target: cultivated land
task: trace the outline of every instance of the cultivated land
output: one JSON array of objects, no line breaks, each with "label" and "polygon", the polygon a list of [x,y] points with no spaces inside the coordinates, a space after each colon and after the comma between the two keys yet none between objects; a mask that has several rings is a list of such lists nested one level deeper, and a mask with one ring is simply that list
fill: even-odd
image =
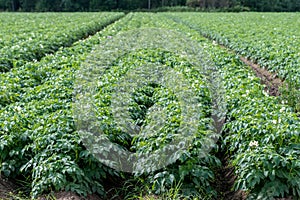
[{"label": "cultivated land", "polygon": [[[71,191],[83,196],[94,194],[91,198],[100,199],[156,199],[246,199],[300,198],[300,141],[299,96],[290,94],[283,88],[280,96],[273,96],[252,69],[241,61],[240,56],[258,64],[272,75],[277,76],[282,82],[293,83],[288,89],[299,93],[300,73],[300,13],[130,13],[126,15],[122,13],[55,13],[15,14],[1,13],[0,48],[0,174],[3,180],[7,178],[16,184],[0,181],[0,199],[11,195],[7,194],[8,188],[24,190],[23,196],[34,198],[56,191]],[[101,53],[113,56],[105,65],[105,71],[93,71],[93,76],[97,77],[94,99],[95,112],[102,131],[110,140],[128,150],[141,154],[163,148],[178,137],[184,111],[177,93],[165,85],[149,82],[135,89],[128,104],[131,118],[142,130],[155,124],[155,118],[150,114],[152,106],[159,105],[165,118],[161,128],[149,137],[138,134],[133,136],[118,127],[112,107],[114,89],[130,70],[152,65],[169,68],[183,76],[189,89],[194,92],[197,105],[197,131],[193,132],[190,146],[183,150],[176,162],[155,171],[146,169],[143,173],[128,174],[110,168],[98,161],[86,148],[76,125],[74,117],[74,99],[79,98],[74,91],[78,84],[78,75],[87,64],[89,59],[96,69],[104,63],[97,63],[97,57],[101,57]],[[168,31],[181,33],[167,44],[158,47],[154,45],[134,47],[133,36],[139,38],[139,31],[143,33],[148,43],[165,43],[160,41]],[[220,134],[217,143],[209,143],[210,149],[203,158],[203,146],[207,144],[203,141],[213,130]],[[194,48],[196,55],[200,55],[195,61],[186,54],[190,48]],[[214,110],[219,110],[220,117],[217,124]],[[183,34],[187,42],[179,42]],[[131,50],[116,54],[126,48]],[[118,49],[113,43],[120,44]],[[152,34],[161,31],[161,35]]]}]

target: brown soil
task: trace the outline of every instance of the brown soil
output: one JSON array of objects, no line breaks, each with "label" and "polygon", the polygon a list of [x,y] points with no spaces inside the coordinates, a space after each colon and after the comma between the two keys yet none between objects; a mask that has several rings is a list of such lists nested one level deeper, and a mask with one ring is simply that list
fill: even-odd
[{"label": "brown soil", "polygon": [[17,187],[13,182],[9,180],[4,178],[0,175],[0,199],[8,199],[10,193],[14,193],[16,191]]},{"label": "brown soil", "polygon": [[245,200],[247,197],[246,193],[242,191],[234,191],[233,188],[236,177],[234,173],[234,168],[228,164],[228,158],[224,158],[224,153],[221,157],[222,165],[223,166],[216,170],[216,181],[214,186],[216,189],[218,193],[218,195],[217,199],[220,200]]},{"label": "brown soil", "polygon": [[[0,176],[0,200],[11,200],[15,198],[13,196],[15,195],[18,188],[18,186],[17,185],[13,183],[13,181],[6,179]],[[76,194],[72,192],[56,192],[58,193],[54,193],[53,197],[54,197],[58,200],[98,200],[102,200],[102,199],[95,195],[89,195],[85,198],[81,197]],[[37,199],[42,200],[47,200],[50,198],[46,198],[46,196],[43,196]]]},{"label": "brown soil", "polygon": [[[259,77],[261,80],[262,84],[266,85],[265,90],[269,95],[274,96],[279,96],[280,94],[279,89],[283,82],[282,80],[278,78],[276,74],[273,74],[266,69],[260,67],[259,65],[244,57],[240,56],[240,60],[247,65],[250,66],[255,73],[257,77]],[[225,46],[221,44],[217,44],[222,48],[225,49],[230,52],[237,53],[232,49],[228,48]],[[205,37],[211,40],[215,43],[217,43],[216,41],[211,39],[210,37]]]},{"label": "brown soil", "polygon": [[[78,196],[76,193],[72,192],[57,192],[53,194],[53,198],[54,196],[56,200],[102,200],[101,198],[96,195],[89,195],[86,197],[85,198],[83,197]],[[41,197],[40,196],[39,200],[47,200],[50,199],[45,196]]]},{"label": "brown soil", "polygon": [[263,68],[262,68],[257,64],[256,64],[249,60],[244,57],[240,57],[241,62],[242,61],[253,69],[256,75],[257,76],[261,79],[262,83],[266,85],[265,91],[266,90],[270,95],[274,96],[278,96],[280,95],[279,91],[279,87],[283,84],[283,81],[280,79],[274,74]]},{"label": "brown soil", "polygon": [[[57,200],[105,200],[102,198],[95,194],[89,195],[86,197],[82,197],[73,192],[70,192],[62,191],[60,192],[56,192],[45,195],[42,196],[37,199],[40,200],[46,200],[53,199],[53,198]],[[14,180],[7,179],[0,175],[0,200],[11,200],[15,199],[14,196],[16,197],[18,196],[17,194],[19,190],[19,186],[12,181]],[[119,200],[123,199],[123,198],[115,194],[115,191],[113,185],[109,185],[112,184],[112,183],[108,182],[111,183],[105,186],[106,191],[110,191],[106,194],[108,196],[104,199],[107,199],[115,200]],[[115,183],[114,182],[115,186],[119,185],[120,188],[121,183],[117,184]]]},{"label": "brown soil", "polygon": [[[233,167],[229,165],[229,161],[227,157],[224,157],[224,153],[220,153],[220,154],[222,165],[220,168],[215,171],[216,175],[216,181],[214,185],[213,185],[216,189],[218,193],[216,200],[246,200],[247,198],[247,193],[243,191],[234,191],[233,189],[234,183],[236,180],[236,176],[234,172],[234,167]],[[293,200],[293,197],[288,197],[286,198],[275,198],[275,200]]]}]

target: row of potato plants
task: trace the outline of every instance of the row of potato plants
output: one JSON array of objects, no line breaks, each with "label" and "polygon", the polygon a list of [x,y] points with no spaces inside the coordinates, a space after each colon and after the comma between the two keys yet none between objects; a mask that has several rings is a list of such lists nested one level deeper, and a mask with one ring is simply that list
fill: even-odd
[{"label": "row of potato plants", "polygon": [[[150,137],[144,137],[140,135],[133,137],[128,133],[124,133],[116,126],[111,107],[111,101],[113,89],[119,80],[131,69],[142,67],[148,64],[155,64],[167,66],[183,73],[198,95],[201,107],[198,114],[203,117],[199,121],[199,129],[194,136],[193,142],[190,147],[182,152],[182,156],[174,163],[159,170],[153,171],[149,169],[145,169],[142,174],[137,173],[132,177],[134,184],[143,183],[141,188],[147,188],[149,193],[162,194],[176,185],[176,183],[182,183],[182,191],[186,196],[193,195],[202,197],[204,190],[205,196],[216,196],[217,192],[212,186],[215,179],[214,169],[220,166],[220,161],[213,153],[206,156],[205,159],[198,159],[200,152],[204,145],[203,138],[210,132],[209,127],[211,123],[210,116],[210,99],[208,89],[205,82],[201,81],[202,77],[181,55],[177,55],[162,49],[142,49],[129,53],[117,59],[104,74],[99,75],[99,83],[102,87],[98,89],[99,93],[95,95],[97,108],[96,114],[99,119],[104,119],[99,126],[103,127],[103,131],[112,141],[117,143],[123,147],[142,155],[164,147],[176,137],[181,120],[181,111],[178,100],[174,94],[167,88],[154,84],[149,84],[143,87],[137,89],[133,95],[133,101],[130,108],[134,121],[141,126],[146,127],[151,124],[151,117],[147,116],[147,111],[150,105],[157,103],[164,107],[168,117],[161,131]],[[134,30],[127,33],[129,38],[136,28],[149,32],[147,40],[151,41],[156,39],[147,28],[168,28],[166,23],[157,16],[152,14],[134,13],[125,17],[130,18],[130,23],[124,24],[121,29],[118,29],[119,33]],[[122,38],[122,45],[128,45],[126,38]],[[212,144],[213,151],[216,151],[217,146]],[[105,152],[109,149],[101,149]],[[123,47],[118,47],[120,51]]]},{"label": "row of potato plants", "polygon": [[105,195],[103,183],[107,176],[117,176],[118,172],[112,170],[104,166],[88,152],[82,143],[79,135],[76,131],[73,118],[73,114],[71,110],[72,104],[73,86],[75,78],[75,73],[79,68],[81,63],[92,49],[94,46],[99,44],[101,40],[105,40],[108,35],[113,35],[116,30],[124,25],[130,20],[130,15],[123,20],[116,23],[113,28],[109,28],[86,39],[77,42],[72,46],[68,48],[62,48],[52,55],[48,55],[44,57],[38,62],[29,62],[17,69],[13,69],[6,73],[1,74],[0,142],[0,170],[1,174],[28,182],[30,185],[31,196],[35,198],[39,195],[46,192],[63,190],[74,191],[82,195],[95,192],[102,195]]},{"label": "row of potato plants", "polygon": [[228,110],[227,121],[224,130],[224,147],[231,156],[231,163],[235,168],[235,172],[237,179],[234,187],[237,190],[244,190],[248,192],[249,198],[258,199],[272,199],[275,197],[285,197],[292,196],[299,199],[300,193],[300,164],[299,160],[300,156],[300,125],[300,121],[293,109],[284,102],[280,102],[279,99],[268,95],[264,90],[264,86],[260,85],[260,80],[254,75],[252,71],[242,64],[238,57],[228,54],[225,51],[214,49],[222,52],[221,56],[216,56],[216,59],[224,73],[224,78],[227,91],[227,96]]},{"label": "row of potato plants", "polygon": [[64,46],[70,46],[74,42],[97,32],[107,25],[125,15],[122,13],[107,13],[103,12],[101,13],[60,13],[62,14],[54,13],[21,13],[14,15],[10,13],[3,13],[0,15],[2,28],[0,32],[1,37],[0,46],[0,72],[8,72],[12,67],[21,66],[29,61],[39,60],[47,54],[53,53],[61,47]]},{"label": "row of potato plants", "polygon": [[[64,48],[54,54],[48,54],[42,62],[48,64],[40,65],[40,62],[34,61],[24,65],[17,68],[12,68],[10,72],[0,74],[0,88],[1,86],[0,95],[0,108],[6,105],[21,99],[24,92],[28,87],[34,87],[41,84],[46,81],[48,76],[52,76],[60,69],[62,64],[68,64],[68,58],[75,55],[70,52],[66,52]],[[90,18],[87,13],[69,14],[61,16],[59,14],[45,13],[45,16],[51,15],[53,20],[57,19],[55,17],[59,18],[61,22],[61,27],[59,26],[62,30],[57,31],[53,38],[54,39],[58,36],[57,42],[59,41],[57,48],[67,45],[62,40],[72,40],[73,42],[89,32],[88,30],[95,31],[124,15],[121,13],[101,13],[94,16],[94,13]],[[35,42],[46,42],[50,45],[54,45],[55,41],[51,41],[43,40],[36,39],[34,43],[30,45],[33,47],[36,46]],[[53,68],[53,59],[59,55],[61,57],[61,61],[57,63],[57,67]],[[73,23],[72,29],[70,28],[67,29],[68,31],[63,27],[71,24],[68,20],[72,21]],[[82,27],[78,27],[79,20],[83,18]],[[90,22],[90,20],[96,18],[94,17],[99,17],[96,22]],[[31,16],[33,20],[40,15],[28,15]],[[72,20],[66,16],[72,17],[77,16],[79,17]],[[61,17],[67,19],[64,23],[61,18]],[[36,25],[37,28],[35,32],[39,32],[38,25]],[[48,32],[44,32],[44,38],[46,33],[52,35]],[[69,34],[73,34],[71,36],[64,37]],[[16,56],[20,55],[17,52],[15,55]],[[77,27],[74,32],[74,26]],[[38,52],[44,52],[39,49]],[[99,23],[100,16],[102,18]],[[26,53],[34,53],[30,51]],[[51,23],[45,23],[48,25]],[[51,25],[55,27],[55,24]],[[50,20],[53,24],[54,22]],[[20,17],[24,15],[18,16]],[[28,40],[28,33],[27,38]]]},{"label": "row of potato plants", "polygon": [[[260,79],[256,77],[250,68],[246,66],[240,61],[238,56],[223,49],[214,43],[199,37],[202,44],[212,57],[223,75],[224,84],[226,89],[226,97],[228,113],[223,131],[223,144],[222,149],[226,150],[230,157],[230,164],[235,168],[236,180],[234,187],[235,190],[243,190],[247,192],[249,198],[258,199],[272,199],[275,197],[284,197],[291,196],[297,198],[300,196],[300,135],[300,120],[294,112],[292,108],[278,98],[270,96],[264,91],[264,86],[260,84]],[[173,19],[178,22],[178,18],[174,17],[173,13]]]},{"label": "row of potato plants", "polygon": [[300,113],[300,72],[299,25],[299,15],[296,13],[246,13],[232,14],[224,13],[222,14],[201,14],[187,15],[183,14],[179,17],[181,21],[206,36],[231,49],[235,50],[238,54],[248,58],[259,64],[261,67],[265,68],[283,80],[283,84],[279,88],[282,100],[287,101],[290,106],[294,108],[295,112]]},{"label": "row of potato plants", "polygon": [[270,71],[278,75],[280,78],[289,80],[299,82],[300,78],[300,34],[299,13],[179,13],[175,15],[183,22],[192,28],[198,31],[202,34],[234,50],[239,54],[248,58],[256,62]]},{"label": "row of potato plants", "polygon": [[[54,54],[50,54],[44,57],[41,61],[37,62],[30,62],[18,68],[14,68],[10,71],[6,73],[0,74],[1,77],[0,82],[1,82],[0,87],[1,87],[0,94],[0,109],[4,109],[8,105],[20,101],[24,101],[28,92],[36,90],[36,88],[42,87],[45,83],[50,81],[53,77],[58,77],[65,67],[73,67],[77,69],[80,65],[83,59],[78,59],[85,55],[86,57],[86,53],[91,51],[95,45],[99,43],[103,38],[108,37],[115,34],[122,29],[126,29],[128,27],[124,25],[129,22],[128,21],[132,20],[132,15],[128,15],[126,20],[118,21],[117,25],[105,27],[105,31],[101,31],[101,40],[99,34],[91,38],[77,42],[70,48],[62,48]],[[131,23],[138,26],[138,20],[136,20]]]},{"label": "row of potato plants", "polygon": [[179,21],[198,31],[203,35],[214,40],[218,43],[230,48],[239,54],[257,63],[262,67],[268,70],[283,80],[283,84],[279,86],[280,97],[283,101],[287,101],[290,106],[298,113],[300,112],[300,65],[299,20],[299,13],[224,13],[196,13],[189,15],[182,13],[177,16]]},{"label": "row of potato plants", "polygon": [[[210,102],[209,92],[201,74],[196,70],[184,59],[179,56],[167,51],[160,49],[151,50],[147,49],[130,53],[120,59],[103,75],[99,81],[101,88],[96,96],[97,106],[97,118],[104,119],[99,126],[104,127],[102,131],[113,141],[124,147],[133,151],[138,155],[150,154],[158,149],[162,149],[178,137],[180,124],[182,120],[181,116],[182,112],[178,98],[170,89],[158,84],[150,83],[142,87],[136,89],[132,97],[132,102],[130,107],[132,118],[136,124],[140,126],[142,131],[146,127],[156,126],[152,120],[159,120],[148,115],[149,109],[155,104],[163,107],[166,118],[163,125],[158,132],[152,132],[150,136],[139,135],[132,136],[121,131],[116,124],[111,106],[112,91],[115,84],[132,69],[142,67],[148,64],[163,65],[171,68],[182,73],[195,92],[198,102],[201,106],[198,111],[198,115],[200,116],[198,130],[194,133],[192,142],[188,148],[180,152],[182,154],[177,161],[170,165],[154,171],[149,168],[144,169],[134,175],[133,179],[141,181],[151,189],[146,192],[157,194],[162,194],[173,187],[179,182],[182,184],[181,189],[186,193],[183,195],[201,195],[200,191],[205,191],[205,193],[216,197],[216,191],[212,185],[215,179],[214,169],[221,165],[221,161],[213,154],[208,154],[202,159],[198,159],[204,144],[206,146],[204,137],[210,133],[209,127],[211,123]],[[143,23],[152,18],[144,16]],[[213,152],[218,147],[214,144],[212,144]],[[103,149],[103,151],[108,151],[108,149]],[[140,18],[137,14],[136,19]],[[176,79],[179,77],[172,77]],[[163,158],[156,158],[159,160]]]},{"label": "row of potato plants", "polygon": [[[106,132],[108,135],[118,133],[114,124],[111,111],[108,107],[111,96],[111,88],[121,75],[130,69],[146,65],[150,61],[153,63],[159,63],[177,70],[181,71],[197,92],[201,108],[199,111],[200,118],[199,123],[199,129],[193,140],[191,147],[184,151],[179,159],[173,164],[150,173],[146,170],[144,174],[135,174],[134,179],[143,183],[142,187],[146,187],[149,193],[162,194],[176,185],[176,183],[181,183],[180,192],[185,196],[197,197],[200,199],[217,197],[217,192],[214,186],[216,180],[215,169],[219,168],[221,163],[215,154],[218,148],[214,143],[212,151],[202,158],[201,155],[207,153],[202,150],[205,143],[202,139],[210,133],[209,127],[212,123],[211,114],[211,94],[205,76],[206,72],[200,73],[205,61],[202,57],[206,56],[205,52],[198,58],[199,66],[195,66],[187,60],[184,59],[186,55],[176,55],[176,53],[165,51],[161,49],[151,50],[146,49],[130,54],[118,63],[103,76],[104,84],[107,88],[101,89],[98,95],[100,108],[96,113],[100,113],[99,119],[107,119],[106,124],[100,127],[107,127]],[[120,134],[120,139],[114,139],[124,146],[138,153],[152,152],[156,149],[165,147],[168,141],[175,137],[180,121],[180,107],[176,108],[178,105],[176,97],[166,89],[157,86],[149,85],[135,92],[134,97],[137,101],[133,105],[132,110],[139,111],[134,115],[136,121],[143,121],[146,128],[149,121],[149,117],[144,115],[146,105],[148,101],[167,105],[166,110],[172,119],[166,119],[167,123],[160,133],[152,138],[143,138],[143,136],[137,136],[132,139],[131,145],[128,146],[128,140],[129,136],[125,134]],[[151,33],[152,28],[158,28],[162,30],[161,34],[169,34],[163,30],[172,30],[177,31],[189,38],[190,34],[188,29],[184,29],[178,24],[171,20],[166,16],[148,13],[133,13],[130,22],[135,25],[124,26],[121,31],[126,31],[137,27],[150,33],[147,40],[152,40],[163,44],[166,41],[160,41],[158,37],[154,37]],[[175,51],[180,53],[180,49],[174,49]],[[164,44],[165,48],[171,44]],[[183,48],[192,48],[183,45]],[[126,44],[126,38],[122,43]],[[176,36],[180,38],[180,33]],[[201,47],[198,51],[202,52]],[[186,45],[191,45],[187,42]]]}]

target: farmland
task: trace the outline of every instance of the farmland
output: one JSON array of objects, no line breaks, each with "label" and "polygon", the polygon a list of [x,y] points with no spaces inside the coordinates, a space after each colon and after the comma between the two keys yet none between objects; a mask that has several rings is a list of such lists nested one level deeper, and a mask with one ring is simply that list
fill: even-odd
[{"label": "farmland", "polygon": [[[280,97],[270,95],[252,69],[241,61],[238,55],[244,56],[256,62],[281,78],[300,82],[299,39],[299,14],[251,13],[230,14],[216,13],[128,13],[101,13],[25,14],[7,16],[1,15],[1,25],[12,28],[1,29],[0,100],[0,175],[25,183],[24,195],[33,198],[56,191],[71,191],[81,195],[96,194],[101,197],[111,198],[112,192],[122,199],[137,199],[142,196],[153,195],[157,197],[175,199],[227,199],[231,189],[242,192],[242,197],[253,199],[270,199],[282,197],[300,198],[300,120],[294,107]],[[118,153],[110,146],[104,146],[102,137],[117,145],[119,149],[133,152],[136,157],[146,155],[152,159],[142,159],[130,168],[126,168],[123,161],[119,163],[120,157],[110,156]],[[219,177],[227,177],[219,172],[227,168],[233,169],[232,175],[227,179],[234,179],[234,183]],[[179,140],[185,147],[170,154]],[[160,149],[170,157],[155,156]],[[125,163],[133,162],[130,157]],[[218,43],[231,49],[223,48]],[[123,93],[125,89],[130,94]]]}]

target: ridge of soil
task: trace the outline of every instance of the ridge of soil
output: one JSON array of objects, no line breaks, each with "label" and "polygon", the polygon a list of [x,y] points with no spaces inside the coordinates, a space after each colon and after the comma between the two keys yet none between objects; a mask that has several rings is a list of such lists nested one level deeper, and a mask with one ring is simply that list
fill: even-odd
[{"label": "ridge of soil", "polygon": [[254,72],[255,72],[256,76],[260,78],[262,83],[266,85],[265,90],[266,91],[272,96],[279,96],[280,94],[279,89],[283,82],[280,78],[278,78],[276,74],[273,74],[266,69],[262,68],[258,65],[244,57],[240,56],[240,60],[247,65],[251,67]]},{"label": "ridge of soil", "polygon": [[[276,76],[278,75],[272,73],[266,69],[261,67],[260,65],[250,60],[245,57],[241,56],[239,56],[240,60],[245,64],[251,67],[252,70],[254,71],[255,75],[261,79],[261,83],[265,85],[266,85],[265,90],[269,95],[274,96],[280,96],[279,88],[283,85],[283,80],[282,80]],[[238,54],[235,50],[221,44],[211,38],[212,37],[201,35],[208,39],[212,41],[221,47],[221,48],[225,49],[230,52],[234,53],[238,55]]]},{"label": "ridge of soil", "polygon": [[[251,67],[252,70],[254,71],[255,75],[261,79],[261,83],[265,85],[266,85],[265,90],[269,95],[274,96],[280,96],[279,88],[283,85],[283,81],[279,78],[278,79],[277,75],[270,72],[267,69],[263,68],[258,64],[250,60],[245,57],[241,56],[239,56],[240,60],[245,64]],[[218,44],[221,48],[225,49],[230,52],[237,54],[238,53],[234,50],[216,42],[216,41],[211,39],[210,37],[205,37],[208,39],[213,41],[213,42]]]}]

